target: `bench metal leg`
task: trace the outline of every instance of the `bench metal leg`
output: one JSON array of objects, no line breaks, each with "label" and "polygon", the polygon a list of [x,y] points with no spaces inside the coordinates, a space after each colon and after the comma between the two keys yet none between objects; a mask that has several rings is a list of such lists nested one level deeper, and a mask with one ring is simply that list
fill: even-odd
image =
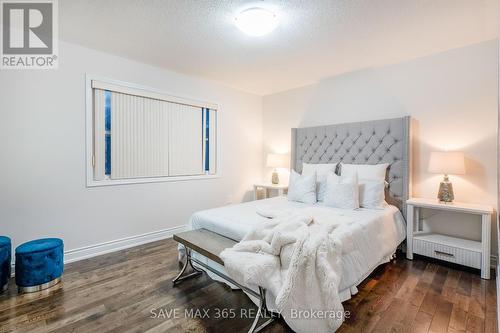
[{"label": "bench metal leg", "polygon": [[[178,283],[187,279],[195,277],[200,275],[204,272],[194,267],[191,259],[191,249],[184,247],[186,252],[186,260],[180,272],[179,273],[172,281],[174,285]],[[183,275],[188,265],[195,271],[187,275]]]},{"label": "bench metal leg", "polygon": [[[263,287],[259,287],[259,305],[256,316],[253,323],[248,332],[249,333],[255,333],[259,332],[270,324],[274,321],[274,315],[267,309],[266,300],[266,291]],[[263,323],[257,327],[258,323],[261,318],[269,318]]]},{"label": "bench metal leg", "polygon": [[[262,330],[275,320],[280,315],[276,315],[269,311],[266,304],[266,289],[259,287],[259,293],[241,284],[224,274],[191,256],[191,249],[185,246],[186,254],[186,260],[180,272],[173,280],[174,285],[184,280],[198,276],[204,272],[193,266],[193,261],[198,265],[210,271],[226,280],[259,299],[259,304],[256,316],[248,332],[251,333],[256,333]],[[187,275],[183,275],[188,265],[195,271]],[[258,326],[260,319],[268,319],[261,324]]]}]

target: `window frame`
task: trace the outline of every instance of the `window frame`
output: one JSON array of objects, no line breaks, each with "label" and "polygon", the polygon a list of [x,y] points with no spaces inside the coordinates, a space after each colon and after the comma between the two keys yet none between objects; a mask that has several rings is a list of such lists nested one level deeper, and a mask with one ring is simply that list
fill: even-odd
[{"label": "window frame", "polygon": [[[221,145],[220,127],[222,114],[220,103],[209,102],[186,96],[180,96],[153,88],[149,87],[90,74],[86,74],[86,104],[85,108],[86,118],[85,122],[86,162],[86,187],[92,187],[107,186],[148,183],[163,182],[172,182],[198,180],[221,178],[221,165],[220,161]],[[209,174],[186,176],[172,176],[152,177],[119,179],[114,179],[94,180],[94,110],[92,81],[94,80],[124,87],[144,91],[145,93],[160,94],[169,98],[173,102],[178,102],[188,104],[191,102],[208,108],[217,110],[216,125],[216,174]]]}]

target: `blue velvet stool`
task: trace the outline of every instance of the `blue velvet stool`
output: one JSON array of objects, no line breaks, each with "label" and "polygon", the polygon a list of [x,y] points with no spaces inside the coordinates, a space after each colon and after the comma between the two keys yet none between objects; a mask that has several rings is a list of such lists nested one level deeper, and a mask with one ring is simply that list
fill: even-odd
[{"label": "blue velvet stool", "polygon": [[55,238],[48,238],[30,241],[17,247],[15,253],[16,257],[15,272],[16,283],[20,292],[34,292],[48,288],[58,283],[63,272],[63,240]]},{"label": "blue velvet stool", "polygon": [[8,283],[11,273],[11,242],[10,238],[4,236],[0,236],[0,292],[5,291],[8,287]]}]

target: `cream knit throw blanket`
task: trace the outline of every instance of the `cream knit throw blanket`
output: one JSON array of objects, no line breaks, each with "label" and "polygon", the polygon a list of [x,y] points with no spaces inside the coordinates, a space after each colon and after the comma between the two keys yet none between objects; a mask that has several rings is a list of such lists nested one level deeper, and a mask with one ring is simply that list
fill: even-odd
[{"label": "cream knit throw blanket", "polygon": [[340,241],[336,239],[334,231],[339,225],[339,216],[333,219],[327,210],[323,212],[317,208],[313,211],[306,208],[283,213],[258,225],[233,247],[225,250],[220,255],[223,260],[226,271],[235,280],[252,288],[259,286],[267,289],[275,298],[277,309],[291,328],[297,332],[334,332],[343,322],[343,308],[338,293],[340,280],[342,247]]}]

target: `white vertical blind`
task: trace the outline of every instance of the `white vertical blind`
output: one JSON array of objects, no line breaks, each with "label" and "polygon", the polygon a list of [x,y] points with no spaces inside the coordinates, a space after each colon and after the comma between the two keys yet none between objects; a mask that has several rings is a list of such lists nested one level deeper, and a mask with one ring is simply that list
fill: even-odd
[{"label": "white vertical blind", "polygon": [[202,108],[172,103],[168,103],[170,107],[169,145],[169,176],[196,175],[203,174],[203,139]]},{"label": "white vertical blind", "polygon": [[111,92],[111,101],[112,118],[111,127],[111,178],[116,179],[150,177],[169,176],[168,162],[169,158],[168,150],[169,112],[168,103],[157,100],[114,92]]},{"label": "white vertical blind", "polygon": [[101,180],[105,179],[105,94],[104,90],[96,89],[94,91],[94,112],[93,116],[94,120],[94,178],[96,180]]},{"label": "white vertical blind", "polygon": [[210,119],[209,128],[209,174],[216,174],[217,162],[217,122],[217,111],[210,108],[209,113],[209,121]]},{"label": "white vertical blind", "polygon": [[[125,88],[121,90],[120,86],[106,84],[92,81],[94,96],[94,180],[100,181],[107,179],[115,180],[151,177],[192,176],[205,174],[205,164],[208,157],[208,174],[216,174],[217,164],[217,110],[211,108],[206,111],[209,116],[208,156],[206,156],[204,107],[200,107],[200,102],[196,102],[191,105],[184,99],[167,100],[168,96],[155,93],[139,95],[143,90]],[[106,95],[110,93],[111,127],[110,133],[111,139],[110,149],[106,147]],[[112,171],[106,171],[106,156],[110,157]]]}]

